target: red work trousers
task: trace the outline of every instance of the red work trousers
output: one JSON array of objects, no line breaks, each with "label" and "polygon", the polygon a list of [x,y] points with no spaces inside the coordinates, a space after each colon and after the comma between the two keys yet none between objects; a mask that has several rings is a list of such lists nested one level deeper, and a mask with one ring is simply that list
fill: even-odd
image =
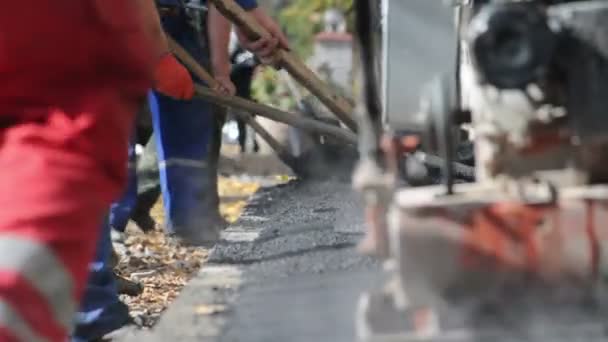
[{"label": "red work trousers", "polygon": [[72,321],[88,274],[88,262],[92,259],[101,221],[111,202],[120,194],[126,178],[127,143],[134,115],[149,88],[154,61],[151,40],[132,18],[133,0],[32,0],[4,2],[0,14],[0,341],[64,341],[72,327]]}]

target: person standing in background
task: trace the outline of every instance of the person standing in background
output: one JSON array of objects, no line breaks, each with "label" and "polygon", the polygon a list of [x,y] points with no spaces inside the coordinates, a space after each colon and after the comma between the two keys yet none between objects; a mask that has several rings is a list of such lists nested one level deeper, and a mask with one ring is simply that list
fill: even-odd
[{"label": "person standing in background", "polygon": [[[232,66],[231,75],[231,79],[236,88],[236,95],[249,100],[251,99],[251,87],[256,68],[261,64],[254,54],[244,48],[239,42],[236,32],[232,31],[230,43],[230,55]],[[248,136],[247,131],[247,127],[245,121],[238,117],[234,118],[237,123],[239,134],[239,144],[242,153],[246,152],[246,145]],[[255,153],[258,148],[254,137],[253,140],[253,149]]]}]

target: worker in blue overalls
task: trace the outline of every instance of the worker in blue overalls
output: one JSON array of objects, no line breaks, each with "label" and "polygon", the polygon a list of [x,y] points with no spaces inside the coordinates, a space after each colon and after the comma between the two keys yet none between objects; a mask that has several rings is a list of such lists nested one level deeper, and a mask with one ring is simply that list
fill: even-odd
[{"label": "worker in blue overalls", "polygon": [[[153,114],[154,128],[158,134],[158,141],[162,188],[170,229],[181,237],[193,238],[189,242],[205,242],[209,235],[196,235],[196,227],[202,227],[200,222],[193,221],[194,215],[191,211],[201,210],[195,205],[205,194],[205,180],[198,180],[209,176],[201,172],[204,168],[208,140],[208,124],[210,119],[207,104],[199,101],[174,100],[155,91],[149,98]],[[114,275],[109,262],[112,251],[110,235],[111,229],[124,230],[134,202],[136,179],[134,169],[135,154],[134,143],[130,147],[129,184],[122,199],[112,206],[109,217],[105,220],[98,245],[96,259],[91,265],[91,273],[80,310],[75,319],[76,326],[71,338],[75,341],[95,341],[131,322],[127,307],[119,300]],[[212,48],[214,75],[220,84],[218,91],[234,94],[234,88],[229,77],[230,64],[227,54],[230,24],[212,7],[209,15],[210,39]],[[255,41],[250,41],[241,35],[243,45],[258,55],[261,60],[268,60],[277,46],[287,47],[286,39],[276,23],[265,13],[258,8],[254,0],[237,0],[244,8],[248,9],[272,35]],[[200,33],[196,32],[191,26],[185,25],[186,17],[167,15],[161,15],[166,30],[192,54],[198,58],[204,58],[204,49],[197,37]],[[201,134],[207,134],[206,139],[201,139],[196,133],[196,129],[202,129]],[[186,134],[180,136],[178,128],[184,129]],[[180,192],[184,192],[184,200],[180,199]],[[221,71],[226,66],[226,77]],[[187,188],[191,185],[196,185],[195,189]],[[191,119],[192,127],[186,123]]]},{"label": "worker in blue overalls", "polygon": [[[209,163],[210,152],[220,153],[209,149],[216,118],[210,104],[200,99],[185,101],[176,100],[152,91],[149,96],[150,109],[153,116],[153,126],[157,149],[162,193],[165,210],[165,227],[168,233],[176,237],[184,243],[194,245],[206,245],[216,242],[225,223],[219,213],[216,190],[216,166]],[[223,25],[225,29],[209,33],[208,40],[192,22],[200,18],[192,18],[187,15],[188,10],[180,6],[181,0],[157,0],[161,7],[161,17],[165,30],[197,60],[203,65],[213,70],[214,76],[224,88],[226,92],[233,94],[235,90],[230,78],[231,67],[227,50],[231,25],[220,15],[212,15],[216,9],[210,6],[207,24],[212,26]],[[255,0],[239,0],[239,5],[261,19],[260,23],[267,27],[271,27],[277,38],[268,39],[265,46],[253,46],[257,51],[264,50],[272,51],[281,40],[286,46],[286,41],[277,24],[258,8]],[[208,46],[222,46],[222,50],[213,52],[214,58],[208,59]]]}]

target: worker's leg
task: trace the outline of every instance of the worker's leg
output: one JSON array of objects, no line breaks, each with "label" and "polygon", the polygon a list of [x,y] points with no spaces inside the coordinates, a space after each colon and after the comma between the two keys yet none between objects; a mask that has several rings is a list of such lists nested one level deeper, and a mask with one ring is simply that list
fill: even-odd
[{"label": "worker's leg", "polygon": [[154,128],[158,153],[160,175],[165,211],[165,224],[168,232],[176,235],[188,243],[195,244],[204,244],[216,241],[219,235],[218,226],[221,222],[216,203],[213,199],[212,194],[215,188],[212,183],[215,179],[210,176],[210,166],[208,162],[209,142],[213,122],[208,104],[199,100],[193,100],[188,102],[175,100],[155,93],[150,95],[151,107],[154,117]]},{"label": "worker's leg", "polygon": [[209,162],[208,174],[210,186],[209,194],[206,203],[210,211],[217,217],[217,221],[224,226],[227,224],[219,214],[219,206],[220,202],[219,198],[218,179],[218,172],[220,159],[220,155],[223,135],[223,128],[226,121],[227,111],[225,108],[218,106],[212,106],[211,110],[213,114],[212,130],[210,135],[208,164]]},{"label": "worker's leg", "polygon": [[[126,163],[126,144],[120,144],[120,134],[109,136],[94,123],[92,114],[67,114],[58,109],[49,110],[45,108],[39,110],[50,112],[32,121],[9,121],[6,115],[2,118],[6,127],[0,130],[0,190],[0,206],[3,210],[0,220],[0,319],[0,341],[63,341],[72,326],[74,314],[88,274],[87,264],[93,257],[101,219],[113,198],[119,193],[124,179],[124,170],[115,166]],[[119,163],[107,162],[110,157]],[[105,144],[104,151],[97,146]]]},{"label": "worker's leg", "polygon": [[[236,88],[236,95],[245,99],[251,99],[251,87],[255,69],[255,64],[248,66],[234,66],[231,74],[231,78]],[[237,117],[237,122],[239,133],[239,143],[242,153],[247,152],[248,131],[250,130],[244,120]],[[257,149],[255,141],[255,134],[253,134],[253,152],[257,152]]]},{"label": "worker's leg", "polygon": [[137,164],[137,176],[138,180],[137,187],[137,200],[131,216],[134,222],[144,231],[150,231],[155,228],[156,223],[150,215],[150,211],[158,200],[161,194],[160,173],[158,165],[157,147],[155,134],[152,134],[144,149],[143,155]]},{"label": "worker's leg", "polygon": [[136,144],[141,144],[139,145],[145,146],[150,139],[153,133],[151,112],[150,112],[147,99],[144,100],[137,114],[136,123]]},{"label": "worker's leg", "polygon": [[119,290],[116,276],[113,271],[113,266],[111,260],[113,251],[111,237],[112,229],[123,231],[126,227],[136,199],[136,193],[137,179],[134,168],[136,159],[135,148],[135,133],[129,142],[127,171],[128,177],[127,187],[120,200],[112,204],[109,215],[104,220],[100,237],[97,244],[96,256],[89,268],[90,272],[84,296],[81,302],[79,311],[76,316],[76,328],[72,336],[72,341],[91,341],[100,339],[105,335],[118,329],[131,322],[128,307],[118,299]]},{"label": "worker's leg", "polygon": [[236,119],[239,133],[239,135],[238,139],[241,153],[244,153],[248,151],[246,151],[247,133],[247,126],[244,120],[239,118]]},{"label": "worker's leg", "polygon": [[152,119],[148,101],[146,101],[139,113],[141,122],[145,122],[149,121],[149,129],[151,134],[147,140],[141,142],[145,145],[143,153],[136,165],[137,180],[137,197],[135,205],[131,214],[131,219],[137,224],[139,228],[145,232],[151,231],[156,228],[156,223],[149,213],[160,196],[161,192],[158,164],[157,151],[153,132]]},{"label": "worker's leg", "polygon": [[128,163],[127,167],[128,181],[127,186],[120,200],[112,204],[110,208],[109,221],[109,225],[114,229],[120,232],[124,232],[132,212],[136,204],[137,196],[137,178],[135,166],[136,162],[135,143],[135,134],[131,139],[128,151]]},{"label": "worker's leg", "polygon": [[[153,124],[157,147],[164,206],[165,206],[166,229],[191,244],[204,244],[215,242],[219,236],[219,231],[225,224],[221,218],[217,204],[217,194],[215,193],[216,169],[210,167],[208,160],[209,144],[213,122],[209,104],[199,99],[188,101],[178,101],[153,92],[150,96],[150,109],[153,114]],[[162,19],[165,30],[195,58],[204,65],[208,65],[208,56],[207,45],[203,41],[205,37],[195,30],[182,18],[167,17]]]},{"label": "worker's leg", "polygon": [[91,341],[100,339],[105,335],[122,327],[132,321],[127,306],[119,300],[115,278],[113,271],[109,262],[111,254],[111,241],[110,236],[111,228],[107,220],[104,220],[100,238],[97,244],[97,248],[96,257],[89,267],[90,272],[83,299],[81,302],[79,311],[76,316],[76,327],[72,335],[72,341]]},{"label": "worker's leg", "polygon": [[[112,202],[119,196],[126,179],[125,172],[127,141],[136,106],[148,86],[153,64],[154,50],[143,31],[139,32],[132,19],[132,4],[124,1],[50,1],[6,2],[0,12],[0,166],[0,286],[0,341],[41,341],[64,342],[73,326],[73,321],[88,275],[88,263],[93,259],[101,220]],[[107,12],[120,14],[108,21]]]}]

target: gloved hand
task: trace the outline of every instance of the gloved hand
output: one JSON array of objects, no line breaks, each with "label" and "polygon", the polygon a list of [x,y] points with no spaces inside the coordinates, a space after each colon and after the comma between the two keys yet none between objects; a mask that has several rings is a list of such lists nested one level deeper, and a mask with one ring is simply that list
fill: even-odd
[{"label": "gloved hand", "polygon": [[171,53],[163,55],[157,65],[154,74],[154,88],[159,92],[163,94],[177,99],[188,100],[194,96],[194,83],[188,71]]}]

